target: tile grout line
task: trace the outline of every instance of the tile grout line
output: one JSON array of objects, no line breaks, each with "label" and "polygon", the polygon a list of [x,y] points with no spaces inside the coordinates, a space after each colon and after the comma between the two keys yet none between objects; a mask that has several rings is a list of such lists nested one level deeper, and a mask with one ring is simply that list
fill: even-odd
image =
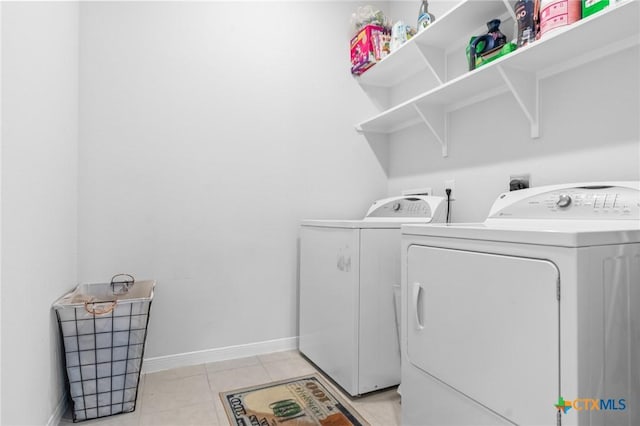
[{"label": "tile grout line", "polygon": [[216,402],[221,400],[220,392],[216,392],[211,385],[211,379],[209,375],[209,371],[206,367],[207,363],[203,364],[204,369],[204,373],[206,376],[208,388],[214,399],[212,402],[216,417],[218,425],[230,425],[226,418],[226,413],[223,406],[223,411],[221,414]]}]

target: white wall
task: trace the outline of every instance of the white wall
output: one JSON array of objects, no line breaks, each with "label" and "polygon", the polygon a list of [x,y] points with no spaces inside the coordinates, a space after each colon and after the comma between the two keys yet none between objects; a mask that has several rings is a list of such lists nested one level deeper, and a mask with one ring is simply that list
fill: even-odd
[{"label": "white wall", "polygon": [[[417,28],[417,21],[421,4],[421,0],[389,0],[389,15],[393,20],[395,22],[401,20],[406,24],[414,28]],[[430,13],[435,16],[436,21],[439,19],[460,2],[459,0],[429,0],[428,4]],[[485,24],[481,22],[480,25]]]},{"label": "white wall", "polygon": [[560,183],[611,180],[640,180],[640,131],[638,120],[640,113],[640,49],[636,46],[576,69],[542,80],[540,87],[540,138],[531,140],[529,126],[512,95],[506,94],[454,112],[450,116],[449,157],[441,157],[440,147],[425,127],[418,125],[391,136],[388,193],[394,195],[406,188],[431,186],[436,195],[444,195],[444,180],[455,179],[455,199],[452,206],[452,221],[483,221],[498,194],[508,190],[509,174],[530,173],[532,186]]},{"label": "white wall", "polygon": [[62,376],[57,323],[51,307],[53,301],[76,284],[77,211],[78,6],[74,3],[7,3],[2,4],[2,178],[2,257],[1,261],[2,281],[2,425],[45,425],[58,405],[64,389]]},{"label": "white wall", "polygon": [[80,136],[79,281],[103,281],[119,271],[158,280],[145,357],[156,357],[297,336],[297,241],[299,221],[304,218],[360,218],[371,201],[386,195],[386,176],[366,141],[355,133],[354,126],[360,116],[374,113],[373,106],[349,74],[349,17],[357,4],[350,2],[108,2],[86,2],[81,5],[80,54]]},{"label": "white wall", "polygon": [[[541,139],[531,141],[527,124],[509,94],[452,113],[450,156],[442,159],[438,145],[420,125],[392,137],[388,180],[376,155],[386,155],[384,147],[374,152],[352,126],[375,113],[375,108],[348,73],[349,16],[359,4],[354,2],[120,2],[44,3],[4,3],[2,17],[2,424],[43,424],[54,410],[62,390],[55,319],[49,309],[51,302],[78,281],[103,281],[120,271],[158,280],[146,357],[155,357],[297,336],[297,224],[301,218],[360,218],[371,200],[411,187],[430,186],[441,195],[445,178],[457,180],[453,220],[482,220],[496,194],[506,189],[509,173],[531,173],[533,185],[570,181],[639,178],[639,49],[624,51],[589,66],[542,81]],[[409,23],[415,6],[404,4],[394,6]],[[432,10],[438,16],[450,6],[434,4]]]}]

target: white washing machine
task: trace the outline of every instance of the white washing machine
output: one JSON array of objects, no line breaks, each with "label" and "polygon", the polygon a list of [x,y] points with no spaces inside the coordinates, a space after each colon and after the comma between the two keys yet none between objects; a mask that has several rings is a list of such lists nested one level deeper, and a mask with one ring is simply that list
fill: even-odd
[{"label": "white washing machine", "polygon": [[302,222],[300,237],[300,283],[299,348],[301,352],[350,394],[354,396],[396,385],[400,382],[400,354],[398,342],[393,293],[393,285],[400,285],[400,226],[404,223],[426,223],[445,220],[445,203],[443,197],[411,196],[385,199],[374,203],[363,220],[306,220]]},{"label": "white washing machine", "polygon": [[500,194],[484,223],[420,226],[402,226],[402,425],[640,425],[640,186],[638,182],[609,182],[548,186]]}]

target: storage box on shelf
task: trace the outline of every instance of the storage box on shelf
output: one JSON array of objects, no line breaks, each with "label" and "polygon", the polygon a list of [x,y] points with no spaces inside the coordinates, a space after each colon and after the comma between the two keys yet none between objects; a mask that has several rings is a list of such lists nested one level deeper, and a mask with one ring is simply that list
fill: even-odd
[{"label": "storage box on shelf", "polygon": [[452,111],[505,92],[511,92],[530,124],[531,138],[539,137],[539,84],[540,80],[636,45],[640,44],[640,0],[630,0],[608,8],[599,13],[579,21],[564,29],[549,33],[543,38],[478,69],[448,80],[444,71],[446,67],[445,53],[453,32],[461,33],[474,30],[482,20],[512,10],[508,1],[466,0],[357,79],[361,85],[393,87],[399,84],[412,73],[421,72],[432,73],[438,77],[440,84],[382,112],[358,124],[355,128],[360,132],[390,134],[418,123],[425,123],[441,146],[443,156],[447,156],[448,141],[447,132],[447,116]]},{"label": "storage box on shelf", "polygon": [[368,24],[361,29],[352,39],[350,45],[351,67],[351,72],[356,75],[362,74],[386,56],[385,42],[388,37],[388,31],[382,26],[372,24]]}]

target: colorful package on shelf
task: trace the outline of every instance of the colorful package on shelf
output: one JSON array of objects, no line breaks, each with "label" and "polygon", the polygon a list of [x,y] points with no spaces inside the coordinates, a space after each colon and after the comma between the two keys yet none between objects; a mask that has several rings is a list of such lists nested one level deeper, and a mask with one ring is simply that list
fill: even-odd
[{"label": "colorful package on shelf", "polygon": [[407,41],[411,38],[411,28],[402,21],[397,21],[392,27],[391,32],[390,51],[394,51],[404,44]]},{"label": "colorful package on shelf", "polygon": [[389,53],[389,41],[390,37],[387,30],[384,27],[376,25],[367,25],[359,31],[357,35],[352,38],[350,47],[351,49],[351,72],[356,75],[360,75]]}]

